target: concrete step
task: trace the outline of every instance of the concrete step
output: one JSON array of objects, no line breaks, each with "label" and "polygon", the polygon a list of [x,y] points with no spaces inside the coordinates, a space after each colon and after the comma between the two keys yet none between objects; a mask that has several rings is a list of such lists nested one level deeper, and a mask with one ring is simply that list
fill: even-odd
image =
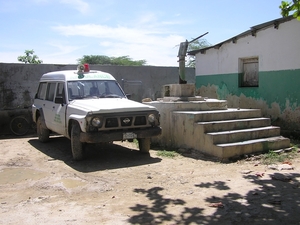
[{"label": "concrete step", "polygon": [[195,122],[204,122],[215,121],[228,120],[232,120],[250,118],[257,118],[261,117],[261,110],[259,109],[234,109],[230,108],[230,109],[219,110],[207,111],[175,111],[172,113],[181,114],[185,114],[189,116],[193,116]]},{"label": "concrete step", "polygon": [[262,118],[260,109],[249,109],[227,108],[227,102],[218,100],[201,98],[187,99],[183,99],[183,97],[165,97],[158,101],[150,102],[149,104],[156,107],[159,111],[161,116],[160,120],[163,131],[161,136],[157,140],[152,138],[152,142],[174,148],[174,147],[195,149],[205,154],[217,157],[223,160],[240,155],[247,154],[253,154],[260,152],[285,148],[289,148],[290,143],[289,139],[280,136],[280,128],[272,126],[269,118]]},{"label": "concrete step", "polygon": [[170,112],[179,111],[202,111],[223,110],[227,110],[227,101],[225,100],[208,99],[204,101],[198,100],[200,101],[185,101],[181,98],[170,97],[170,99],[166,98],[160,99],[159,101],[145,102],[142,103],[149,105],[156,107],[161,114],[169,114]]},{"label": "concrete step", "polygon": [[197,124],[204,127],[203,128],[204,133],[212,132],[216,132],[233,130],[237,130],[241,129],[252,128],[270,126],[271,122],[269,118],[265,118],[261,117],[262,118],[251,118],[247,119],[229,120],[215,121],[205,122],[198,122]]},{"label": "concrete step", "polygon": [[217,151],[221,152],[222,158],[228,159],[229,158],[238,156],[246,154],[249,154],[261,152],[267,152],[270,150],[274,150],[285,149],[290,147],[290,140],[287,138],[280,136],[273,136],[275,137],[262,138],[253,140],[249,140],[240,142],[227,143],[219,144],[216,145],[217,149]]},{"label": "concrete step", "polygon": [[271,137],[280,135],[280,128],[278,127],[272,126],[269,126],[265,127],[251,128],[247,129],[235,130],[216,132],[212,132],[206,133],[211,140],[213,144],[230,143],[244,141],[253,139],[257,139]]}]

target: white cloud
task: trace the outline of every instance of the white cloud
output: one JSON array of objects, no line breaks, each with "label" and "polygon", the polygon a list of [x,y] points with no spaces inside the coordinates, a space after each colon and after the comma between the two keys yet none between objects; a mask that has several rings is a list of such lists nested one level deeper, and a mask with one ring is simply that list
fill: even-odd
[{"label": "white cloud", "polygon": [[99,44],[101,46],[101,54],[115,57],[128,55],[130,57],[135,60],[140,60],[145,59],[149,65],[177,65],[177,59],[178,47],[180,43],[186,39],[178,35],[174,35],[154,30],[123,27],[114,27],[92,24],[87,24],[85,25],[57,26],[53,28],[63,35],[68,36],[83,36],[85,37],[99,39]]},{"label": "white cloud", "polygon": [[57,56],[51,55],[45,55],[42,57],[40,58],[43,60],[43,64],[77,64],[77,59],[81,58],[76,56],[76,55],[71,54],[69,55],[55,55]]},{"label": "white cloud", "polygon": [[159,31],[144,29],[145,30],[140,29],[124,27],[119,26],[114,28],[112,27],[100,25],[92,24],[87,24],[85,25],[58,26],[52,28],[56,30],[63,35],[68,36],[80,36],[91,37],[96,38],[113,40],[117,40],[121,42],[132,43],[149,44],[153,44],[158,45],[163,42],[165,44],[179,44],[180,42],[186,40],[182,37],[177,35],[165,34]]},{"label": "white cloud", "polygon": [[125,45],[121,43],[111,43],[110,47],[105,49],[104,52],[105,55],[113,56],[117,57],[118,56],[122,56],[129,55],[129,57],[135,60],[146,60],[148,65],[165,66],[175,66],[178,64],[177,61],[177,49],[172,47],[168,46],[157,45],[157,46],[142,44],[137,44],[133,43]]},{"label": "white cloud", "polygon": [[47,44],[53,47],[55,47],[56,50],[53,52],[56,52],[50,55],[52,56],[61,55],[65,55],[73,52],[81,48],[86,47],[84,46],[75,46],[69,45],[65,43],[56,42],[52,41],[54,42],[50,42]]},{"label": "white cloud", "polygon": [[89,45],[82,50],[83,54],[94,54],[98,46],[99,50],[99,54],[104,55],[117,57],[120,56],[128,56],[135,60],[146,60],[148,65],[171,66],[177,66],[177,55],[180,42],[185,41],[185,38],[179,35],[175,32],[169,31],[175,27],[173,26],[184,22],[177,19],[169,21],[161,20],[159,16],[152,12],[143,12],[137,17],[133,17],[130,22],[123,23],[118,25],[98,24],[84,24],[62,25],[52,27],[51,28],[67,38],[79,38]]},{"label": "white cloud", "polygon": [[83,14],[86,14],[90,9],[90,7],[88,3],[82,0],[60,0],[61,3],[70,5],[77,10]]}]

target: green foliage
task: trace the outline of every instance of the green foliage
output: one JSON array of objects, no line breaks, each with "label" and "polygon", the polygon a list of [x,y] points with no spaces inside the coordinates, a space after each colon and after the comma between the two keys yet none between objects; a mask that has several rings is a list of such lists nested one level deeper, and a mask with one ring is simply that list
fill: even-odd
[{"label": "green foliage", "polygon": [[179,156],[177,155],[179,154],[174,151],[161,150],[157,152],[157,155],[163,157],[173,158],[177,156]]},{"label": "green foliage", "polygon": [[293,147],[293,150],[290,152],[288,152],[278,153],[270,150],[268,153],[263,155],[262,159],[262,163],[268,165],[273,164],[280,163],[291,160],[292,159],[296,157],[297,157],[297,148]]},{"label": "green foliage", "polygon": [[139,144],[137,139],[133,139],[133,143],[135,144],[137,148],[139,148]]},{"label": "green foliage", "polygon": [[[204,48],[211,46],[211,44],[204,39],[199,39],[193,42],[189,43],[188,47],[188,51],[198,50]],[[187,67],[195,67],[195,56],[189,55],[186,64]]]},{"label": "green foliage", "polygon": [[25,50],[25,54],[24,56],[20,56],[18,57],[18,61],[23,62],[26,64],[28,63],[29,64],[41,64],[43,61],[39,59],[37,55],[34,55],[34,50]]},{"label": "green foliage", "polygon": [[139,60],[135,61],[130,58],[129,56],[111,57],[106,56],[102,55],[84,55],[82,58],[78,59],[78,63],[82,64],[86,63],[90,64],[109,65],[113,65],[132,66],[143,66],[146,64],[146,60]]},{"label": "green foliage", "polygon": [[293,0],[292,2],[284,1],[282,1],[280,6],[279,7],[281,10],[281,15],[284,17],[286,17],[290,15],[291,12],[294,18],[297,18],[297,20],[300,20],[300,0]]}]

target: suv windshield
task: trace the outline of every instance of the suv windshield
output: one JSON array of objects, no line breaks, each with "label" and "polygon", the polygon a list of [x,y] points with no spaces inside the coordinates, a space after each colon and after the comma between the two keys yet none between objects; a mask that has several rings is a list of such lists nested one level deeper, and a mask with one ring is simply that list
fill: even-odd
[{"label": "suv windshield", "polygon": [[68,96],[69,100],[77,99],[90,98],[125,98],[125,94],[124,93],[117,82],[113,80],[82,80],[80,81],[68,81]]}]

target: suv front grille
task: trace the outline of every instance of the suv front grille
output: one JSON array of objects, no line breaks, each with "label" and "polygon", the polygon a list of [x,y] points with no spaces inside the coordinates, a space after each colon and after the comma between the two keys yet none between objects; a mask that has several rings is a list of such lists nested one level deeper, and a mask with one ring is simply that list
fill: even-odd
[{"label": "suv front grille", "polygon": [[123,127],[126,126],[131,126],[133,118],[134,117],[122,117],[120,118],[121,122],[121,126]]},{"label": "suv front grille", "polygon": [[136,126],[141,125],[146,125],[147,121],[146,123],[146,117],[144,116],[137,116],[135,119],[134,125]]},{"label": "suv front grille", "polygon": [[104,128],[120,128],[133,127],[138,126],[136,127],[142,126],[146,126],[147,124],[147,116],[145,115],[141,116],[141,115],[137,116],[124,116],[106,117],[105,120],[105,124]]},{"label": "suv front grille", "polygon": [[107,118],[105,123],[105,127],[108,128],[118,127],[118,119],[116,118]]},{"label": "suv front grille", "polygon": [[[97,116],[96,114],[92,115],[88,121],[89,127],[89,131],[96,132],[94,131],[117,130],[122,130],[122,129],[126,130],[137,129],[155,126],[159,125],[159,116],[158,116],[156,111],[147,111],[145,112],[140,112],[137,114],[136,112],[118,113],[111,113],[103,114],[98,116],[102,120],[103,120],[103,124],[102,127],[98,128],[93,127],[90,121],[93,117],[97,117]],[[148,115],[151,114],[156,114],[158,119],[155,123],[150,123],[148,120]]]}]

